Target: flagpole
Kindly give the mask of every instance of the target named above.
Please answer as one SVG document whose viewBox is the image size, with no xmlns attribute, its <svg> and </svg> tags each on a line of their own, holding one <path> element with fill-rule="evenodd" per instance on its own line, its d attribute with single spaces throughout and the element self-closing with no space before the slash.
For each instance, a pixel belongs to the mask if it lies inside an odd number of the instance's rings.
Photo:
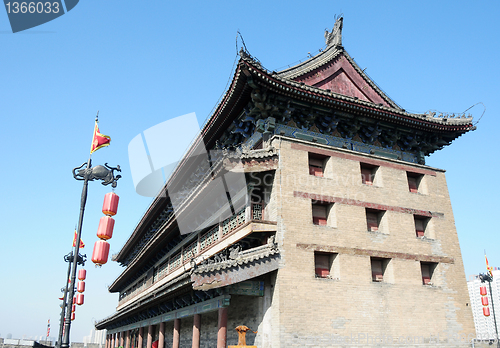
<svg viewBox="0 0 500 348">
<path fill-rule="evenodd" d="M 81 195 L 80 208 L 80 212 L 78 224 L 77 229 L 77 234 L 74 252 L 73 265 L 71 273 L 71 285 L 69 290 L 69 294 L 68 303 L 72 305 L 74 294 L 75 284 L 78 255 L 80 244 L 82 228 L 86 202 L 87 198 L 88 188 L 89 175 L 85 175 L 84 180 L 83 187 Z M 69 348 L 69 339 L 71 323 L 71 311 L 66 311 L 66 316 L 64 322 L 64 336 L 61 342 L 60 348 Z M 92 151 L 91 151 L 88 158 L 87 165 L 85 171 L 88 172 L 91 167 L 91 159 Z M 98 110 L 95 121 L 95 124 L 97 124 L 98 120 Z M 92 141 L 94 140 L 95 126 L 94 127 L 94 133 L 93 131 Z"/>
<path fill-rule="evenodd" d="M 122 177 L 120 175 L 114 176 L 114 171 L 121 171 L 119 164 L 116 168 L 110 167 L 106 164 L 103 166 L 99 166 L 100 175 L 94 175 L 91 165 L 91 153 L 101 147 L 96 146 L 94 149 L 94 140 L 98 143 L 96 137 L 97 133 L 101 136 L 97 131 L 98 116 L 99 110 L 96 116 L 92 141 L 90 154 L 85 169 L 79 170 L 77 175 L 76 170 L 84 167 L 85 163 L 81 166 L 73 169 L 73 175 L 75 179 L 84 181 L 82 191 L 80 205 L 80 213 L 77 228 L 77 235 L 76 237 L 73 262 L 71 274 L 71 285 L 69 289 L 69 297 L 67 303 L 72 304 L 75 289 L 76 271 L 77 267 L 78 253 L 80 246 L 82 228 L 86 202 L 88 189 L 88 182 L 95 179 L 102 180 L 103 185 L 111 185 L 114 189 L 117 184 L 117 180 Z M 71 311 L 67 311 L 64 326 L 64 333 L 60 348 L 68 348 L 70 341 Z M 101 171 L 107 171 L 107 174 L 103 176 Z M 109 137 L 103 136 L 109 139 Z"/>
<path fill-rule="evenodd" d="M 484 250 L 485 259 L 486 263 L 486 267 L 488 272 L 484 275 L 480 274 L 480 278 L 482 282 L 487 281 L 489 285 L 490 294 L 492 311 L 493 311 L 493 316 L 495 328 L 496 337 L 495 338 L 497 342 L 497 348 L 500 348 L 500 336 L 499 338 L 497 323 L 495 310 L 494 303 L 493 294 L 492 290 L 491 283 L 493 279 L 492 267 L 489 266 L 489 263 L 486 254 L 486 250 Z"/>
</svg>

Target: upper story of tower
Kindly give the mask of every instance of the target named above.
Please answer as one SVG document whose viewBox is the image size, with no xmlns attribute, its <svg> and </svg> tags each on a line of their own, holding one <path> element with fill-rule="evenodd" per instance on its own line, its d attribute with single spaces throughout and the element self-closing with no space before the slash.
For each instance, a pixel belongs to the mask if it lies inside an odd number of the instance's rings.
<svg viewBox="0 0 500 348">
<path fill-rule="evenodd" d="M 188 212 L 193 197 L 203 193 L 203 186 L 225 158 L 235 156 L 253 171 L 271 171 L 279 155 L 269 144 L 273 136 L 278 136 L 403 162 L 416 165 L 425 165 L 425 156 L 441 149 L 466 132 L 475 129 L 471 117 L 463 115 L 439 116 L 432 114 L 417 114 L 407 112 L 386 95 L 359 67 L 342 46 L 343 18 L 338 18 L 331 32 L 325 32 L 326 48 L 316 55 L 297 65 L 279 72 L 266 70 L 248 51 L 242 50 L 231 84 L 219 104 L 166 184 L 164 189 L 154 201 L 114 260 L 127 267 L 111 286 L 110 291 L 121 291 L 138 279 L 183 241 L 184 237 L 178 231 L 173 205 L 183 204 Z M 201 167 L 190 155 L 209 151 L 210 165 Z M 175 198 L 168 195 L 173 191 L 180 193 Z"/>
</svg>

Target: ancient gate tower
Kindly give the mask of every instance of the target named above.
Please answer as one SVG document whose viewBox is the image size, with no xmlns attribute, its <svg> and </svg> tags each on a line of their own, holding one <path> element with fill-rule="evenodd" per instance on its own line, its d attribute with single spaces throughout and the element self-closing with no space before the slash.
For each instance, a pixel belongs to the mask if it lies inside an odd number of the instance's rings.
<svg viewBox="0 0 500 348">
<path fill-rule="evenodd" d="M 320 53 L 297 65 L 279 72 L 269 71 L 243 49 L 230 87 L 191 149 L 148 210 L 115 260 L 126 267 L 108 290 L 121 293 L 116 313 L 96 323 L 96 329 L 108 329 L 108 348 L 122 341 L 125 348 L 142 346 L 149 348 L 158 339 L 158 347 L 223 347 L 238 342 L 235 326 L 244 325 L 258 332 L 247 336 L 247 343 L 261 347 L 303 347 L 307 343 L 327 347 L 337 343 L 357 343 L 363 345 L 405 342 L 424 343 L 473 335 L 474 329 L 462 259 L 443 169 L 425 166 L 425 156 L 441 149 L 463 134 L 474 129 L 471 118 L 464 115 L 415 114 L 407 112 L 390 99 L 359 67 L 342 46 L 342 18 L 338 18 L 332 31 L 325 32 L 326 46 Z M 186 158 L 201 149 L 207 150 L 209 160 Z M 244 188 L 228 183 L 228 177 L 239 173 Z M 216 180 L 225 183 L 225 192 L 214 196 Z M 190 233 L 183 233 L 181 220 L 191 222 Z"/>
</svg>

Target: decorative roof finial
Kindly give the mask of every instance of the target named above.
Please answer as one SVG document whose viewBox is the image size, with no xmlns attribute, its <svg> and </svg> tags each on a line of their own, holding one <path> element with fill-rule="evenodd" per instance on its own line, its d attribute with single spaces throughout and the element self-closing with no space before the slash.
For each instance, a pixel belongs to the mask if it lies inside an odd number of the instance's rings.
<svg viewBox="0 0 500 348">
<path fill-rule="evenodd" d="M 337 46 L 342 46 L 342 36 L 343 18 L 341 14 L 337 19 L 331 32 L 328 31 L 328 29 L 325 29 L 325 34 L 324 34 L 327 47 L 332 45 Z"/>
</svg>

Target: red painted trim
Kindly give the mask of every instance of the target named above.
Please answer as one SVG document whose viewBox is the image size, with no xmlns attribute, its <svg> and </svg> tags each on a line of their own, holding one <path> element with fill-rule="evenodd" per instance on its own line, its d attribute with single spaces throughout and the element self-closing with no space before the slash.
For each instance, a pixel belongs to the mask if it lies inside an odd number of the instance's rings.
<svg viewBox="0 0 500 348">
<path fill-rule="evenodd" d="M 368 256 L 380 258 L 402 259 L 409 260 L 429 262 L 446 263 L 454 264 L 454 259 L 450 257 L 431 255 L 414 254 L 406 253 L 377 250 L 364 249 L 347 247 L 343 246 L 327 245 L 311 244 L 297 243 L 296 248 L 304 250 L 313 251 L 344 254 L 362 256 Z"/>
<path fill-rule="evenodd" d="M 403 207 L 385 205 L 381 204 L 373 203 L 350 199 L 343 197 L 338 197 L 328 196 L 298 191 L 294 191 L 294 197 L 299 197 L 301 198 L 310 199 L 321 202 L 333 203 L 337 203 L 356 206 L 364 207 L 370 209 L 385 211 L 392 211 L 409 214 L 428 217 L 439 216 L 438 214 L 433 214 L 432 212 L 428 211 L 421 210 Z"/>
<path fill-rule="evenodd" d="M 373 159 L 367 157 L 330 150 L 322 149 L 305 145 L 295 143 L 291 143 L 291 148 L 295 150 L 300 150 L 322 155 L 356 161 L 363 163 L 382 167 L 382 166 L 414 173 L 426 175 L 436 176 L 438 174 L 434 171 L 420 168 L 381 160 Z"/>
</svg>

